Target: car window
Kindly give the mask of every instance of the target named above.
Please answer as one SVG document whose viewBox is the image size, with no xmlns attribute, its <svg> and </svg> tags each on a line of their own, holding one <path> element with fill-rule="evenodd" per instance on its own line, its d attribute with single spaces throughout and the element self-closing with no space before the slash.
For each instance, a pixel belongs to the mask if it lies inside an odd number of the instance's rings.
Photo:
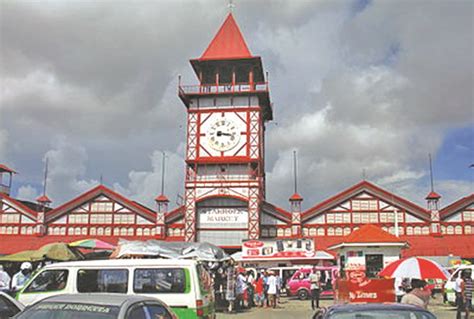
<svg viewBox="0 0 474 319">
<path fill-rule="evenodd" d="M 81 269 L 78 271 L 77 282 L 77 288 L 78 292 L 86 293 L 93 292 L 105 292 L 126 293 L 128 290 L 128 269 Z"/>
<path fill-rule="evenodd" d="M 141 306 L 135 306 L 131 309 L 127 315 L 126 319 L 146 319 L 145 309 L 143 305 L 139 305 Z"/>
<path fill-rule="evenodd" d="M 68 270 L 45 270 L 38 275 L 34 279 L 28 286 L 25 290 L 26 293 L 31 292 L 46 292 L 59 291 L 65 288 L 66 286 L 68 275 Z"/>
<path fill-rule="evenodd" d="M 11 302 L 4 296 L 0 295 L 0 319 L 6 319 L 11 317 L 20 311 L 19 310 L 12 302 Z"/>
<path fill-rule="evenodd" d="M 172 319 L 171 315 L 166 308 L 161 305 L 147 305 L 145 306 L 145 310 L 147 314 L 147 319 Z"/>
<path fill-rule="evenodd" d="M 181 268 L 155 268 L 153 269 L 136 269 L 134 273 L 134 284 L 133 288 L 135 293 L 184 293 L 186 290 L 186 281 L 185 270 Z"/>
<path fill-rule="evenodd" d="M 41 302 L 34 305 L 18 315 L 15 319 L 116 319 L 119 312 L 119 307 L 103 305 L 89 304 L 50 302 Z"/>
<path fill-rule="evenodd" d="M 211 277 L 208 272 L 202 265 L 198 264 L 199 265 L 196 265 L 199 281 L 200 291 L 204 294 L 211 291 L 212 289 L 212 281 Z"/>
</svg>

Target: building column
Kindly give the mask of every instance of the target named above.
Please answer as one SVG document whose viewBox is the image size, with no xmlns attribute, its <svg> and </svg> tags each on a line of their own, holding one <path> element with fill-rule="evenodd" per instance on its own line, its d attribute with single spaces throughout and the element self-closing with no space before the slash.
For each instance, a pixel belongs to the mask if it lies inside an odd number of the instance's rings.
<svg viewBox="0 0 474 319">
<path fill-rule="evenodd" d="M 292 216 L 291 223 L 292 237 L 302 237 L 301 216 L 301 204 L 303 200 L 303 198 L 297 193 L 296 193 L 291 196 L 289 200 L 290 202 L 290 207 Z"/>
<path fill-rule="evenodd" d="M 159 239 L 165 239 L 166 235 L 166 228 L 165 217 L 168 211 L 168 207 L 169 201 L 167 197 L 165 195 L 161 194 L 155 200 L 157 204 L 156 225 L 156 237 Z"/>
<path fill-rule="evenodd" d="M 430 234 L 437 236 L 441 236 L 440 221 L 440 216 L 438 206 L 439 199 L 442 197 L 440 195 L 433 191 L 426 197 L 427 203 L 427 207 L 430 212 Z"/>
<path fill-rule="evenodd" d="M 185 242 L 196 242 L 196 215 L 195 192 L 195 188 L 187 188 L 185 191 L 185 217 L 184 215 L 185 223 Z"/>
<path fill-rule="evenodd" d="M 257 187 L 253 187 L 249 189 L 248 216 L 249 214 L 248 221 L 248 239 L 258 239 L 260 236 L 260 227 L 259 210 L 260 206 L 259 191 Z"/>
</svg>

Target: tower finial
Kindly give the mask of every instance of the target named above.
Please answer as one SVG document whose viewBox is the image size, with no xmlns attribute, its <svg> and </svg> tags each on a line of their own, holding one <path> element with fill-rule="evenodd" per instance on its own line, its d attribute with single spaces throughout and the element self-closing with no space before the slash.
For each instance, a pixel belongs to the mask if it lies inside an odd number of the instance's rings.
<svg viewBox="0 0 474 319">
<path fill-rule="evenodd" d="M 229 0 L 228 6 L 229 12 L 230 13 L 232 13 L 234 8 L 235 8 L 235 3 L 234 5 L 233 0 Z"/>
<path fill-rule="evenodd" d="M 431 190 L 431 192 L 434 192 L 434 182 L 433 177 L 432 160 L 431 153 L 429 153 L 429 157 L 430 173 Z"/>
<path fill-rule="evenodd" d="M 164 150 L 162 153 L 162 166 L 161 183 L 161 195 L 164 195 L 164 191 L 165 185 L 164 186 L 165 176 L 165 164 L 166 154 Z"/>
<path fill-rule="evenodd" d="M 294 193 L 297 194 L 297 157 L 296 150 L 294 150 L 293 153 L 293 158 L 294 166 L 293 164 L 294 174 Z"/>
</svg>

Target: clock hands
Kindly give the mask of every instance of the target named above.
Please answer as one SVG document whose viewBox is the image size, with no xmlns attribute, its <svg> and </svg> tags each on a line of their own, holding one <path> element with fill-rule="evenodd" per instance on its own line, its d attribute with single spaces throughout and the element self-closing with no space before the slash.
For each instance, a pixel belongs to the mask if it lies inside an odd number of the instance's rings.
<svg viewBox="0 0 474 319">
<path fill-rule="evenodd" d="M 232 136 L 232 134 L 223 132 L 221 131 L 217 131 L 217 136 Z"/>
</svg>

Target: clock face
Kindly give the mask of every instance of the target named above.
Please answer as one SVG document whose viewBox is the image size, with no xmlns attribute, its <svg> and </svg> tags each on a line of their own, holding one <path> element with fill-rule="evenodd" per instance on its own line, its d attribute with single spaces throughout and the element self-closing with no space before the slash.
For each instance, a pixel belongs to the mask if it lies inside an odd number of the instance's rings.
<svg viewBox="0 0 474 319">
<path fill-rule="evenodd" d="M 218 151 L 226 151 L 231 149 L 235 147 L 239 142 L 241 134 L 234 122 L 224 118 L 220 118 L 213 123 L 210 128 L 206 136 L 207 136 L 209 145 L 214 149 Z"/>
</svg>

